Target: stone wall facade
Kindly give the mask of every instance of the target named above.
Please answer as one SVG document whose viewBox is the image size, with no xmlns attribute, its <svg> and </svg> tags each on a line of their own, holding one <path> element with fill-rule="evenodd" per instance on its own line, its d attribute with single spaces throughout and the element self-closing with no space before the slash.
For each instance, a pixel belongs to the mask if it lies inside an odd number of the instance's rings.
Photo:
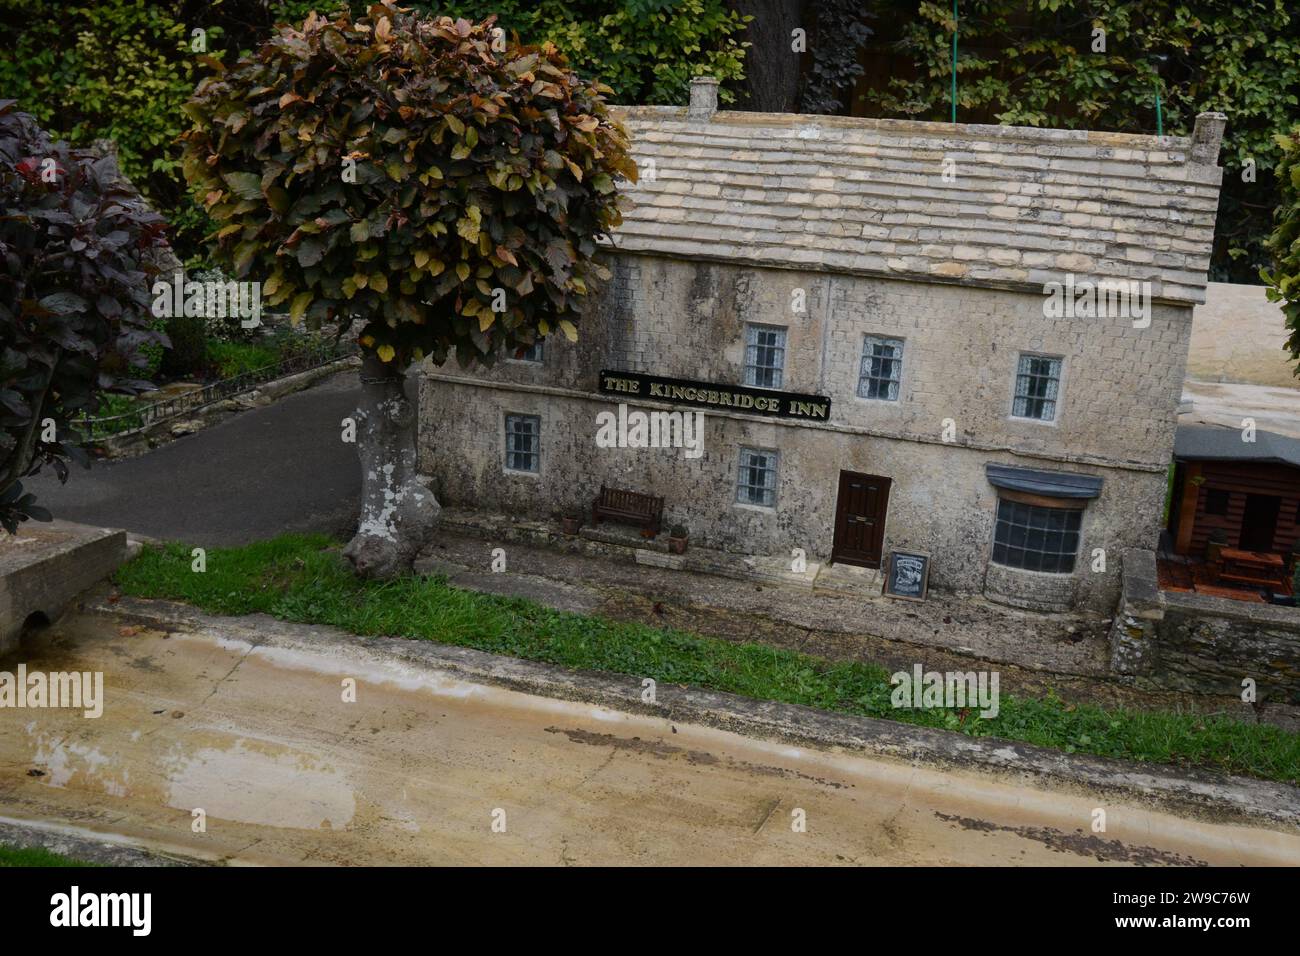
<svg viewBox="0 0 1300 956">
<path fill-rule="evenodd" d="M 1254 680 L 1258 700 L 1300 705 L 1300 609 L 1238 601 L 1192 593 L 1158 590 L 1155 557 L 1151 551 L 1135 550 L 1123 554 L 1123 598 L 1111 630 L 1112 670 L 1147 687 L 1241 697 L 1245 679 Z"/>
<path fill-rule="evenodd" d="M 760 555 L 789 554 L 794 547 L 821 561 L 830 556 L 840 471 L 852 471 L 891 478 L 884 546 L 931 553 L 931 587 L 978 593 L 1032 608 L 1112 607 L 1120 586 L 1113 556 L 1102 571 L 1093 552 L 1155 545 L 1190 329 L 1190 307 L 1156 303 L 1148 327 L 1138 328 L 1127 318 L 1045 319 L 1042 296 L 1027 292 L 611 253 L 606 258 L 614 276 L 595 298 L 576 345 L 550 337 L 541 363 L 508 361 L 482 372 L 426 366 L 421 387 L 421 466 L 446 504 L 542 518 L 569 504 L 588 507 L 602 483 L 664 496 L 666 525 L 681 521 L 704 546 Z M 828 422 L 775 420 L 733 412 L 707 412 L 702 457 L 688 460 L 681 449 L 605 449 L 596 447 L 597 413 L 618 408 L 618 398 L 597 391 L 602 368 L 733 385 L 743 383 L 747 322 L 786 328 L 785 391 L 828 396 L 832 408 Z M 1074 574 L 1031 573 L 989 563 L 998 493 L 984 474 L 989 462 L 1103 477 L 1102 490 L 1084 511 Z M 1017 359 L 1025 351 L 1064 358 L 1058 412 L 1051 423 L 1011 416 Z M 897 402 L 857 397 L 858 376 L 867 334 L 903 340 L 901 385 Z M 778 488 L 773 509 L 736 503 L 738 458 L 741 447 L 778 452 Z M 505 415 L 539 415 L 542 457 L 536 475 L 505 468 Z M 682 410 L 682 406 L 637 401 L 638 409 Z"/>
</svg>

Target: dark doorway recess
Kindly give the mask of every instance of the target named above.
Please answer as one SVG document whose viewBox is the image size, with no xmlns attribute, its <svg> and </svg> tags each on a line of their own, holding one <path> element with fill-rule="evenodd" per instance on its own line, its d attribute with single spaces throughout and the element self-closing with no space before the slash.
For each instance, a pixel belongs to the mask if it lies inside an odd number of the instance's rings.
<svg viewBox="0 0 1300 956">
<path fill-rule="evenodd" d="M 1272 550 L 1274 537 L 1280 509 L 1281 499 L 1275 496 L 1254 494 L 1247 494 L 1239 543 L 1239 549 L 1258 552 L 1267 552 Z"/>
</svg>

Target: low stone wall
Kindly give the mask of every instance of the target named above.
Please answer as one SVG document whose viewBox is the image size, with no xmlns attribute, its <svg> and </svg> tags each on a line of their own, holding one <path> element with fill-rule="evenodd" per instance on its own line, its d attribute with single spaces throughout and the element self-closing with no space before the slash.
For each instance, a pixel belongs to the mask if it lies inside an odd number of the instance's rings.
<svg viewBox="0 0 1300 956">
<path fill-rule="evenodd" d="M 1300 704 L 1300 609 L 1246 602 L 1191 593 L 1160 590 L 1157 584 L 1155 554 L 1149 551 L 1131 549 L 1123 553 L 1123 594 L 1110 634 L 1112 671 L 1142 685 L 1163 689 L 1241 697 L 1245 678 L 1255 680 L 1258 700 Z"/>
<path fill-rule="evenodd" d="M 124 531 L 58 521 L 51 523 L 26 522 L 16 535 L 0 537 L 0 657 L 19 650 L 24 625 L 36 614 L 51 622 L 83 591 L 113 572 L 127 557 L 127 539 Z"/>
<path fill-rule="evenodd" d="M 1074 608 L 1076 597 L 1076 575 L 1035 572 L 1000 565 L 989 562 L 985 578 L 984 595 L 995 602 L 1028 610 L 1046 612 L 1065 612 Z"/>
<path fill-rule="evenodd" d="M 285 396 L 305 389 L 324 379 L 350 367 L 359 367 L 360 359 L 353 354 L 322 365 L 266 382 L 245 393 L 200 407 L 190 412 L 160 421 L 141 430 L 106 438 L 96 443 L 105 458 L 112 459 L 138 456 L 180 437 L 194 433 L 235 413 L 267 405 Z"/>
</svg>

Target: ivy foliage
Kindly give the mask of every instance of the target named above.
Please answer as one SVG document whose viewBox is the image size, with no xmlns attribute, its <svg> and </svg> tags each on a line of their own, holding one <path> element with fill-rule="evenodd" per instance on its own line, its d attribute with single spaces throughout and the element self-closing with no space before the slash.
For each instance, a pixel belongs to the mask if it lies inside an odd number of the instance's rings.
<svg viewBox="0 0 1300 956">
<path fill-rule="evenodd" d="M 1277 138 L 1283 156 L 1277 168 L 1280 201 L 1276 214 L 1276 227 L 1267 240 L 1267 249 L 1272 258 L 1272 269 L 1261 270 L 1261 276 L 1268 286 L 1267 293 L 1270 302 L 1281 302 L 1289 337 L 1285 346 L 1297 364 L 1294 373 L 1300 378 L 1300 125 Z"/>
<path fill-rule="evenodd" d="M 17 111 L 14 100 L 0 101 L 0 317 L 0 523 L 11 533 L 28 517 L 48 520 L 50 515 L 22 490 L 21 479 L 49 464 L 63 481 L 68 473 L 65 459 L 79 457 L 72 420 L 97 408 L 104 392 L 132 393 L 152 386 L 136 377 L 148 361 L 147 346 L 165 341 L 149 312 L 150 251 L 162 245 L 164 222 L 122 178 L 115 161 L 50 139 L 31 115 Z"/>
<path fill-rule="evenodd" d="M 1274 138 L 1300 120 L 1300 13 L 1290 0 L 961 0 L 959 6 L 958 121 L 1155 133 L 1155 92 L 1160 87 L 1165 133 L 1190 135 L 1197 112 L 1223 111 L 1229 119 L 1220 160 L 1225 172 L 1212 278 L 1252 281 L 1267 257 L 1263 248 L 1274 197 L 1274 170 L 1282 154 Z M 940 120 L 949 119 L 953 17 L 951 0 L 894 0 L 879 20 L 899 24 L 891 48 L 916 63 L 916 70 L 868 90 L 864 106 L 869 114 Z"/>
<path fill-rule="evenodd" d="M 342 11 L 334 21 L 310 14 L 300 28 L 285 26 L 250 55 L 202 82 L 185 108 L 194 124 L 185 134 L 184 172 L 215 223 L 215 252 L 237 277 L 261 279 L 268 305 L 287 304 L 293 321 L 363 320 L 360 346 L 396 369 L 430 354 L 440 365 L 454 349 L 460 362 L 491 361 L 504 351 L 521 349 L 556 330 L 575 340 L 582 298 L 605 272 L 595 261 L 596 239 L 620 223 L 616 180 L 637 176 L 622 128 L 609 115 L 602 96 L 609 88 L 581 80 L 553 45 L 529 46 L 500 42 L 491 17 L 480 23 L 405 13 L 389 2 L 378 2 L 359 20 Z"/>
</svg>

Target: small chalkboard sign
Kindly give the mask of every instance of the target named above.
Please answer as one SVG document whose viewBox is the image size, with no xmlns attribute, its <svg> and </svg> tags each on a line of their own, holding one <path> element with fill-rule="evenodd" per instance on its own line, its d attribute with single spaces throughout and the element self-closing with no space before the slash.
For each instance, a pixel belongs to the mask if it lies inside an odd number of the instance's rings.
<svg viewBox="0 0 1300 956">
<path fill-rule="evenodd" d="M 887 562 L 883 593 L 889 596 L 919 601 L 924 600 L 928 591 L 929 555 L 916 552 L 892 551 Z"/>
</svg>

